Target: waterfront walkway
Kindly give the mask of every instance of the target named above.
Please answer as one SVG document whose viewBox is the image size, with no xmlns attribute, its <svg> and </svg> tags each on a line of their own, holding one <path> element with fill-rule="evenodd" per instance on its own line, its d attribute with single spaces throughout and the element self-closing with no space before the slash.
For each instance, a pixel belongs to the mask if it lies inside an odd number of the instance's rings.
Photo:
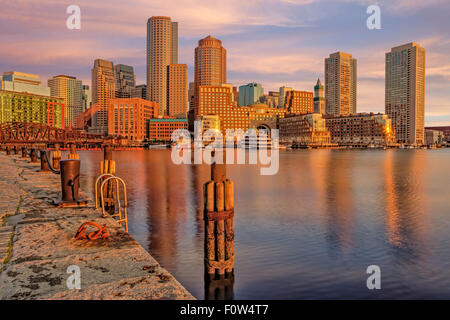
<svg viewBox="0 0 450 320">
<path fill-rule="evenodd" d="M 0 299 L 194 299 L 194 297 L 147 252 L 111 218 L 101 218 L 101 214 L 92 207 L 77 209 L 64 208 L 58 209 L 52 204 L 53 200 L 60 198 L 60 175 L 37 172 L 40 164 L 30 164 L 28 159 L 22 159 L 18 156 L 8 156 L 2 152 L 0 158 Z M 75 240 L 74 236 L 79 226 L 86 221 L 94 221 L 107 226 L 110 237 L 104 240 Z M 78 266 L 80 270 L 81 289 L 68 290 L 67 281 L 73 274 L 67 272 L 69 266 Z"/>
</svg>

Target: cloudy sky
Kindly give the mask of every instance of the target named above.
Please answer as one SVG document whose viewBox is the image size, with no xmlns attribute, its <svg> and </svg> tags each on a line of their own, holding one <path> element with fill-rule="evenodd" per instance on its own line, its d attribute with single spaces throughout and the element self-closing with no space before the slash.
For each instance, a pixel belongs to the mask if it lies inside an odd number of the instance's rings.
<svg viewBox="0 0 450 320">
<path fill-rule="evenodd" d="M 0 72 L 13 70 L 38 74 L 45 81 L 53 75 L 64 74 L 75 76 L 90 84 L 90 74 L 94 59 L 101 58 L 134 66 L 138 83 L 145 83 L 146 20 L 152 15 L 166 15 L 179 22 L 179 63 L 187 63 L 189 71 L 189 81 L 193 81 L 193 68 L 194 50 L 198 40 L 210 34 L 222 40 L 228 55 L 228 82 L 238 85 L 259 81 L 266 90 L 276 90 L 284 84 L 299 90 L 312 90 L 318 76 L 323 80 L 324 58 L 333 52 L 340 51 L 351 53 L 358 61 L 358 111 L 384 112 L 384 64 L 385 54 L 391 47 L 411 42 L 417 42 L 427 50 L 426 125 L 450 125 L 450 1 L 446 0 L 259 0 L 97 0 L 0 0 Z M 381 30 L 368 30 L 366 26 L 366 8 L 377 3 L 381 8 Z M 67 30 L 66 25 L 67 15 L 66 8 L 74 4 L 81 8 L 81 30 Z"/>
</svg>

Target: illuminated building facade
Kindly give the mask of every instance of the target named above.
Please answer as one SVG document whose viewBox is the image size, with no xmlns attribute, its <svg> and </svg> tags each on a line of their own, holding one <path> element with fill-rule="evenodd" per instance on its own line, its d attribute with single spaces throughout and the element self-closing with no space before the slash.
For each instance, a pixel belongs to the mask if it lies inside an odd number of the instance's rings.
<svg viewBox="0 0 450 320">
<path fill-rule="evenodd" d="M 325 58 L 325 105 L 327 114 L 336 115 L 347 115 L 356 113 L 357 99 L 357 60 L 353 58 L 351 54 L 341 52 L 330 54 L 329 58 Z"/>
<path fill-rule="evenodd" d="M 92 70 L 92 103 L 95 108 L 93 116 L 92 125 L 91 129 L 93 132 L 106 134 L 108 130 L 108 113 L 109 101 L 115 98 L 115 77 L 113 63 L 105 60 L 98 59 L 94 61 L 94 66 Z"/>
<path fill-rule="evenodd" d="M 300 114 L 310 113 L 314 112 L 313 93 L 305 91 L 289 90 L 291 91 L 287 91 L 285 99 L 285 108 L 289 113 Z"/>
<path fill-rule="evenodd" d="M 164 118 L 159 118 L 157 119 L 150 119 L 149 124 L 149 132 L 148 136 L 149 140 L 156 141 L 163 141 L 167 142 L 171 141 L 172 134 L 174 130 L 181 129 L 188 129 L 188 119 Z"/>
<path fill-rule="evenodd" d="M 75 78 L 75 77 L 64 75 L 58 75 L 48 80 L 48 85 L 51 91 L 51 96 L 57 97 L 63 99 L 63 103 L 65 104 L 64 116 L 65 126 L 67 128 L 75 126 L 75 120 L 83 111 L 83 90 L 82 81 Z"/>
<path fill-rule="evenodd" d="M 167 113 L 169 116 L 181 118 L 186 118 L 188 110 L 187 85 L 187 64 L 172 64 L 167 67 L 168 89 L 167 93 L 168 97 L 168 104 Z"/>
<path fill-rule="evenodd" d="M 63 99 L 55 97 L 44 96 L 21 92 L 15 92 L 0 90 L 0 123 L 11 122 L 16 122 L 39 123 L 48 125 L 52 127 L 60 128 L 64 128 L 64 107 Z"/>
<path fill-rule="evenodd" d="M 425 62 L 426 50 L 416 43 L 410 43 L 404 45 L 392 48 L 390 52 L 386 53 L 386 76 L 385 83 L 386 87 L 385 98 L 385 112 L 392 120 L 397 136 L 397 140 L 401 143 L 420 145 L 425 143 L 424 129 L 425 99 Z"/>
<path fill-rule="evenodd" d="M 159 110 L 157 103 L 138 98 L 118 98 L 109 100 L 108 117 L 108 135 L 119 135 L 127 139 L 134 141 L 144 141 L 148 134 L 148 128 L 150 119 L 157 117 Z"/>
</svg>

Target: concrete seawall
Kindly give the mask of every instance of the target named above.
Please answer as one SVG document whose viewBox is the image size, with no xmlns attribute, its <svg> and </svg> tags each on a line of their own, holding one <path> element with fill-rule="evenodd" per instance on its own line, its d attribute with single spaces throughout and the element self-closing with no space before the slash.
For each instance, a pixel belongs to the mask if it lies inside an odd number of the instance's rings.
<svg viewBox="0 0 450 320">
<path fill-rule="evenodd" d="M 80 209 L 56 208 L 51 202 L 60 198 L 60 175 L 37 172 L 39 164 L 30 164 L 28 159 L 23 160 L 18 156 L 6 156 L 2 151 L 0 159 L 0 299 L 194 299 L 194 297 L 147 252 L 111 218 L 101 218 L 101 214 L 95 211 L 90 201 L 89 207 Z M 94 221 L 107 226 L 110 235 L 109 239 L 89 240 L 77 240 L 73 238 L 80 225 L 87 221 Z M 81 273 L 81 289 L 68 290 L 67 281 L 72 274 L 66 272 L 70 265 L 79 266 Z"/>
</svg>

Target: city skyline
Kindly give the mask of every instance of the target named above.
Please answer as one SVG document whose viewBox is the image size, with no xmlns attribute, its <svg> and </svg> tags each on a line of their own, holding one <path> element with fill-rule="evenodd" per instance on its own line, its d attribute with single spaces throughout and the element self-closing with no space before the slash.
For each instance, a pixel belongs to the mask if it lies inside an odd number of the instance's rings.
<svg viewBox="0 0 450 320">
<path fill-rule="evenodd" d="M 75 76 L 86 84 L 90 83 L 89 72 L 94 59 L 101 58 L 119 64 L 126 64 L 134 67 L 138 83 L 145 83 L 146 20 L 153 15 L 167 15 L 179 23 L 179 62 L 188 64 L 189 82 L 194 80 L 194 50 L 198 40 L 210 34 L 222 41 L 228 52 L 228 82 L 236 86 L 254 82 L 261 83 L 267 91 L 275 90 L 284 85 L 299 90 L 311 91 L 318 77 L 323 80 L 323 61 L 331 52 L 342 51 L 351 53 L 358 61 L 358 112 L 384 112 L 385 53 L 393 47 L 415 41 L 427 50 L 426 125 L 450 125 L 450 113 L 447 102 L 450 98 L 447 88 L 450 80 L 450 59 L 447 54 L 450 50 L 450 44 L 445 34 L 433 30 L 446 30 L 444 19 L 431 19 L 433 14 L 440 15 L 448 5 L 441 0 L 418 4 L 402 0 L 394 5 L 380 1 L 382 16 L 382 30 L 368 30 L 365 25 L 367 3 L 363 1 L 350 1 L 333 4 L 328 1 L 282 1 L 276 15 L 274 1 L 267 1 L 264 10 L 249 4 L 243 7 L 231 1 L 224 4 L 196 2 L 190 6 L 190 10 L 179 10 L 187 1 L 178 1 L 178 6 L 156 1 L 151 4 L 140 4 L 139 10 L 124 8 L 118 3 L 109 8 L 99 5 L 90 5 L 82 0 L 79 4 L 82 11 L 82 30 L 66 30 L 65 23 L 67 16 L 64 5 L 45 2 L 41 6 L 50 6 L 46 15 L 51 21 L 41 17 L 30 17 L 33 5 L 6 4 L 2 14 L 2 23 L 10 21 L 13 25 L 27 16 L 28 20 L 16 30 L 27 28 L 27 37 L 21 34 L 14 38 L 5 34 L 8 44 L 0 49 L 0 68 L 4 71 L 15 70 L 39 74 L 43 82 L 57 74 L 66 74 Z M 221 13 L 216 19 L 202 15 L 202 19 L 194 20 L 192 10 Z M 110 20 L 93 21 L 93 15 L 102 8 L 106 10 L 106 15 Z M 35 30 L 51 32 L 52 40 L 41 39 Z M 119 14 L 122 8 L 126 17 L 134 17 L 128 26 L 124 27 L 124 19 Z M 415 24 L 407 24 L 406 19 L 412 19 L 420 13 L 422 19 Z M 243 14 L 254 8 L 254 17 L 246 21 Z M 115 36 L 106 42 L 99 38 L 114 32 Z M 21 17 L 16 21 L 6 15 L 13 12 Z M 239 7 L 242 13 L 229 18 Z M 329 14 L 320 13 L 325 5 Z M 348 37 L 343 33 L 351 31 L 354 36 Z M 305 18 L 305 13 L 293 16 L 303 10 L 309 13 Z M 50 50 L 44 51 L 44 42 Z M 427 28 L 421 28 L 425 23 L 426 19 Z M 13 49 L 18 54 L 10 54 Z M 327 15 L 335 15 L 332 19 Z"/>
</svg>

